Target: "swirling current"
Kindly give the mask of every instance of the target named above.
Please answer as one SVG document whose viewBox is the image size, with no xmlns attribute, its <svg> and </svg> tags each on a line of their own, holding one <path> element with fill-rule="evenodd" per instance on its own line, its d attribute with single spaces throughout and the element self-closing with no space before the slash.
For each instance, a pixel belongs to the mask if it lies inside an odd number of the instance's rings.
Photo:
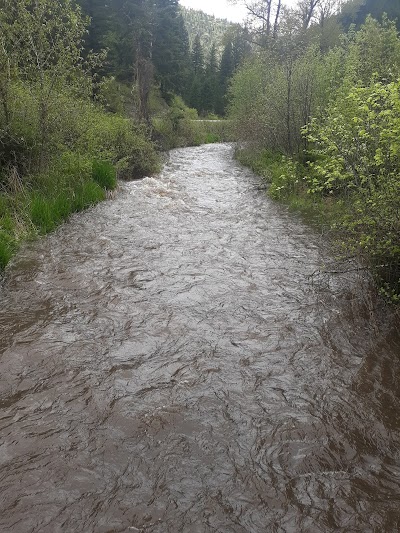
<svg viewBox="0 0 400 533">
<path fill-rule="evenodd" d="M 366 279 L 345 268 L 337 268 L 323 236 L 306 226 L 297 217 L 267 198 L 260 179 L 234 161 L 230 145 L 213 145 L 172 151 L 161 175 L 122 185 L 115 198 L 76 216 L 50 236 L 22 248 L 5 275 L 0 292 L 0 531 L 4 533 L 110 533 L 114 532 L 193 533 L 400 532 L 400 342 L 395 315 L 380 305 Z"/>
</svg>

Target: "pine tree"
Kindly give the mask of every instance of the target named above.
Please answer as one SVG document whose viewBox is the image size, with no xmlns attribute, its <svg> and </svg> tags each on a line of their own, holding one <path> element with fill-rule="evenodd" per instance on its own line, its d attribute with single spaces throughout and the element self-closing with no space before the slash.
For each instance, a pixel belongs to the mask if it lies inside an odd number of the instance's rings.
<svg viewBox="0 0 400 533">
<path fill-rule="evenodd" d="M 191 59 L 193 71 L 193 75 L 201 75 L 203 71 L 204 67 L 204 56 L 199 34 L 197 34 L 194 41 L 191 55 Z"/>
<path fill-rule="evenodd" d="M 217 108 L 218 84 L 218 68 L 217 53 L 215 43 L 213 43 L 211 48 L 205 70 L 205 77 L 202 92 L 202 110 L 205 112 L 211 112 L 215 113 Z"/>
<path fill-rule="evenodd" d="M 233 49 L 232 42 L 231 38 L 228 38 L 222 54 L 220 65 L 219 78 L 219 90 L 217 106 L 217 113 L 224 116 L 227 105 L 226 93 L 228 88 L 229 80 L 232 76 L 234 71 L 234 66 Z"/>
<path fill-rule="evenodd" d="M 152 59 L 163 96 L 167 96 L 170 91 L 182 95 L 186 94 L 189 74 L 190 70 L 189 55 L 189 45 L 188 36 L 184 24 L 183 19 L 179 12 L 178 3 L 174 0 L 156 0 L 154 4 L 153 37 Z"/>
<path fill-rule="evenodd" d="M 204 81 L 204 56 L 199 34 L 197 34 L 194 40 L 192 50 L 190 55 L 191 61 L 191 80 L 190 89 L 188 97 L 188 102 L 190 106 L 196 108 L 201 114 L 202 110 L 203 91 Z"/>
</svg>

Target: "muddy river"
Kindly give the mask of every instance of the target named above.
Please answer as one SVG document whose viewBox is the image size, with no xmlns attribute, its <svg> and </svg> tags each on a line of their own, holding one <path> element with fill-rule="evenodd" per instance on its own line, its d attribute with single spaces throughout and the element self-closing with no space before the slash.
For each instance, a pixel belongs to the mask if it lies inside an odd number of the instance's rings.
<svg viewBox="0 0 400 533">
<path fill-rule="evenodd" d="M 172 151 L 161 176 L 123 184 L 114 199 L 76 216 L 52 235 L 24 247 L 8 270 L 0 288 L 0 527 L 2 533 L 259 533 L 400 532 L 400 340 L 395 317 L 377 301 L 366 280 L 354 272 L 327 274 L 321 271 L 340 270 L 327 246 L 326 237 L 304 225 L 299 218 L 267 198 L 260 180 L 234 161 L 230 145 L 213 145 Z"/>
</svg>

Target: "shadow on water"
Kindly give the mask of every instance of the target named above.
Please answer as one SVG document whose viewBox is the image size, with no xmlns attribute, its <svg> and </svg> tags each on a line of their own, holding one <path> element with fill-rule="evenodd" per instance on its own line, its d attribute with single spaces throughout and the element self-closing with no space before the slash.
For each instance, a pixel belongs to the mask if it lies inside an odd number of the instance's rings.
<svg viewBox="0 0 400 533">
<path fill-rule="evenodd" d="M 267 199 L 257 178 L 234 162 L 229 145 L 210 145 L 173 151 L 161 176 L 123 185 L 118 197 L 78 216 L 50 236 L 23 249 L 9 270 L 1 290 L 0 331 L 0 531 L 17 533 L 206 532 L 391 532 L 400 530 L 399 321 L 376 300 L 367 281 L 354 274 L 313 279 L 312 274 L 332 259 L 323 240 L 295 217 Z"/>
</svg>

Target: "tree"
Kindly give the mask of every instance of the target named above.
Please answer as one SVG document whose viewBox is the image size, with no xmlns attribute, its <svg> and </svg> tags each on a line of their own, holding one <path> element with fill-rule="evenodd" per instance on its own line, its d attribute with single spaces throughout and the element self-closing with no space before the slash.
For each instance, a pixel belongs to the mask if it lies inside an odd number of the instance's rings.
<svg viewBox="0 0 400 533">
<path fill-rule="evenodd" d="M 197 34 L 194 41 L 192 50 L 191 55 L 191 61 L 194 75 L 200 75 L 203 73 L 204 65 L 204 56 L 199 34 Z"/>
<path fill-rule="evenodd" d="M 179 7 L 176 0 L 156 0 L 154 4 L 154 13 L 152 35 L 153 40 L 152 51 L 152 59 L 155 69 L 156 77 L 160 84 L 162 95 L 166 97 L 168 92 L 174 92 L 184 96 L 187 92 L 188 80 L 190 69 L 190 60 L 188 35 L 184 26 L 183 18 L 179 12 Z"/>
<path fill-rule="evenodd" d="M 217 102 L 217 96 L 219 88 L 218 85 L 218 66 L 216 46 L 213 44 L 210 50 L 208 60 L 206 64 L 203 84 L 201 94 L 201 111 L 206 113 L 211 112 L 216 112 Z"/>
<path fill-rule="evenodd" d="M 225 45 L 222 55 L 220 65 L 219 75 L 220 93 L 220 97 L 218 105 L 218 114 L 224 115 L 227 105 L 227 92 L 229 81 L 232 76 L 234 72 L 234 64 L 233 51 L 232 38 L 228 35 L 228 39 Z"/>
<path fill-rule="evenodd" d="M 265 47 L 268 45 L 271 39 L 276 39 L 278 35 L 278 31 L 279 19 L 281 14 L 282 4 L 282 0 L 256 0 L 252 1 L 245 1 L 244 4 L 248 13 L 248 23 L 253 32 L 258 38 L 258 43 Z"/>
<path fill-rule="evenodd" d="M 9 87 L 20 82 L 26 83 L 34 95 L 38 113 L 39 144 L 36 148 L 37 152 L 37 164 L 40 171 L 46 166 L 48 152 L 53 142 L 52 135 L 57 133 L 57 124 L 50 119 L 57 106 L 57 96 L 67 87 L 77 95 L 86 94 L 89 88 L 82 61 L 83 38 L 87 23 L 81 14 L 80 8 L 74 6 L 71 0 L 60 2 L 56 0 L 1 0 L 0 5 L 0 27 L 1 31 L 0 64 L 2 68 L 0 90 L 4 115 L 3 132 L 7 130 L 11 118 L 8 111 Z"/>
</svg>

